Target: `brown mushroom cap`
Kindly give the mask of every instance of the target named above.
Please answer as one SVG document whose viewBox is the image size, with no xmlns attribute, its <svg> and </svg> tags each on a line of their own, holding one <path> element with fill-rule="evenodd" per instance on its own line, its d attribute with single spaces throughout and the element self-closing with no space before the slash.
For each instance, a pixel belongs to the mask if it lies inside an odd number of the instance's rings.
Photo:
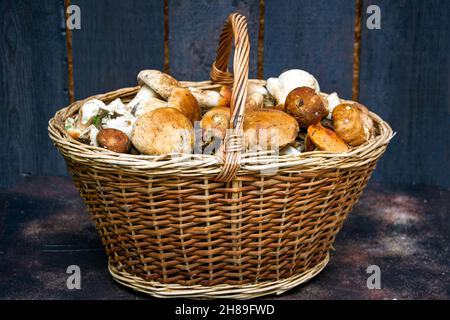
<svg viewBox="0 0 450 320">
<path fill-rule="evenodd" d="M 299 87 L 292 90 L 288 95 L 285 104 L 286 112 L 295 118 L 298 122 L 301 128 L 306 128 L 310 125 L 319 122 L 323 117 L 327 115 L 327 110 L 324 105 L 321 97 L 315 91 L 315 90 L 309 87 Z"/>
<path fill-rule="evenodd" d="M 221 98 L 219 101 L 219 102 L 218 106 L 227 107 L 231 106 L 230 105 L 232 94 L 232 90 L 230 86 L 224 85 L 223 85 L 220 90 L 219 93 L 221 97 Z"/>
<path fill-rule="evenodd" d="M 205 113 L 200 123 L 200 126 L 203 130 L 203 141 L 206 142 L 210 139 L 214 137 L 219 138 L 223 140 L 225 136 L 227 130 L 229 126 L 230 118 L 230 109 L 226 107 L 222 107 L 218 106 L 220 107 L 215 107 Z"/>
<path fill-rule="evenodd" d="M 101 130 L 97 135 L 96 139 L 99 145 L 104 148 L 114 152 L 121 153 L 126 153 L 129 151 L 131 143 L 127 135 L 121 131 L 116 129 L 111 128 L 107 128 Z"/>
<path fill-rule="evenodd" d="M 244 118 L 243 128 L 244 132 L 244 141 L 245 149 L 253 151 L 266 150 L 276 150 L 294 142 L 297 136 L 299 129 L 297 121 L 285 112 L 273 109 L 262 109 L 257 111 L 251 111 L 247 113 Z"/>
<path fill-rule="evenodd" d="M 307 130 L 308 136 L 307 136 L 311 141 L 318 149 L 322 151 L 339 152 L 345 152 L 349 150 L 348 146 L 346 144 L 333 130 L 323 127 L 320 122 L 309 126 Z"/>
<path fill-rule="evenodd" d="M 201 119 L 201 110 L 197 100 L 188 89 L 184 88 L 175 88 L 171 93 L 168 99 L 168 107 L 171 107 L 177 109 L 182 113 L 193 123 Z"/>
<path fill-rule="evenodd" d="M 187 117 L 178 110 L 174 108 L 159 108 L 143 115 L 136 120 L 132 133 L 131 141 L 138 151 L 144 154 L 153 155 L 158 155 L 174 153 L 192 153 L 194 141 L 194 132 L 192 124 Z"/>
<path fill-rule="evenodd" d="M 169 75 L 158 70 L 142 70 L 138 75 L 138 83 L 141 85 L 146 85 L 149 87 L 165 100 L 167 100 L 171 93 L 175 88 L 181 87 L 181 85 L 176 79 Z"/>
<path fill-rule="evenodd" d="M 364 106 L 354 103 L 343 103 L 334 108 L 332 115 L 335 131 L 346 143 L 352 146 L 358 146 L 364 143 L 370 139 L 373 129 L 373 123 L 371 119 L 368 115 L 368 110 Z"/>
</svg>

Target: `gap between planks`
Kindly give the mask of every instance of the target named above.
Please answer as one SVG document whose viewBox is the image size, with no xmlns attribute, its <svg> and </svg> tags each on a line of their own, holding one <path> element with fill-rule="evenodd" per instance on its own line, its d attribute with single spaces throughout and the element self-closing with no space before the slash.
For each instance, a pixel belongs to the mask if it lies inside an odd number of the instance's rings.
<svg viewBox="0 0 450 320">
<path fill-rule="evenodd" d="M 359 98 L 360 84 L 360 66 L 361 44 L 362 6 L 362 0 L 355 0 L 355 14 L 354 35 L 353 58 L 352 86 L 352 100 L 356 102 Z"/>
<path fill-rule="evenodd" d="M 69 15 L 67 9 L 71 4 L 71 0 L 64 0 L 64 10 L 65 22 L 64 20 L 67 54 L 68 79 L 68 96 L 70 104 L 74 102 L 74 87 L 73 66 L 73 62 L 72 39 L 72 34 L 71 30 L 67 26 L 67 22 Z"/>
</svg>

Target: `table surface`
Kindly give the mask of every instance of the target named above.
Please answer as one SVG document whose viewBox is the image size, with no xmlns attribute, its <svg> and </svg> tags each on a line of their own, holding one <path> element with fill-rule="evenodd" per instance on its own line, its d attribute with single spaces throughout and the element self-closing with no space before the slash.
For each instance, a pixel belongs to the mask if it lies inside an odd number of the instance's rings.
<svg viewBox="0 0 450 320">
<path fill-rule="evenodd" d="M 449 250 L 450 236 L 450 191 L 433 187 L 415 187 L 407 189 L 388 189 L 380 185 L 370 184 L 362 197 L 348 217 L 336 240 L 329 264 L 318 276 L 280 296 L 272 296 L 267 299 L 450 299 L 450 254 Z M 150 297 L 117 284 L 108 273 L 106 257 L 92 222 L 77 192 L 69 178 L 59 177 L 29 177 L 15 187 L 0 193 L 0 299 L 146 299 Z M 79 265 L 81 272 L 81 290 L 68 290 L 66 268 L 71 265 Z M 368 289 L 367 280 L 370 275 L 366 270 L 371 264 L 380 267 L 381 289 Z"/>
</svg>

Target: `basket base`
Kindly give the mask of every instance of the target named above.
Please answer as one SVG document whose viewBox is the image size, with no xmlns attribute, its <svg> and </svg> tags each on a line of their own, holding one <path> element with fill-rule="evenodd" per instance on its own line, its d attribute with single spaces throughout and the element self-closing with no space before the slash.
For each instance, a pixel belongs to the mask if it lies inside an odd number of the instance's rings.
<svg viewBox="0 0 450 320">
<path fill-rule="evenodd" d="M 322 271 L 329 261 L 329 256 L 328 252 L 324 259 L 319 263 L 305 272 L 277 281 L 267 281 L 256 284 L 242 285 L 241 286 L 231 285 L 201 286 L 185 286 L 174 284 L 162 284 L 158 282 L 150 281 L 146 281 L 129 273 L 117 270 L 114 266 L 109 265 L 109 271 L 115 280 L 123 285 L 158 298 L 178 298 L 211 299 L 221 298 L 232 299 L 249 299 L 272 294 L 280 295 L 298 285 L 306 282 L 314 277 Z"/>
</svg>

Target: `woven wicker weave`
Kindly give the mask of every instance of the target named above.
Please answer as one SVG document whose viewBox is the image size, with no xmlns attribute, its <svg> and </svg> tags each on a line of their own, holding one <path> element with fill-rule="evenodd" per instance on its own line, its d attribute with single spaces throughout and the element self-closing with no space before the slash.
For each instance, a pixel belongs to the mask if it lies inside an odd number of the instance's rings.
<svg viewBox="0 0 450 320">
<path fill-rule="evenodd" d="M 314 151 L 294 156 L 240 154 L 240 138 L 247 86 L 249 47 L 245 17 L 233 13 L 227 20 L 221 38 L 217 58 L 211 73 L 213 81 L 197 82 L 183 82 L 184 87 L 215 88 L 220 83 L 233 83 L 231 132 L 217 156 L 209 155 L 150 156 L 113 153 L 104 149 L 83 144 L 71 138 L 64 129 L 64 120 L 75 114 L 85 101 L 94 98 L 109 102 L 117 98 L 128 101 L 137 93 L 139 87 L 122 89 L 76 102 L 56 113 L 49 123 L 49 135 L 65 159 L 70 173 L 93 218 L 109 258 L 109 269 L 114 278 L 122 284 L 158 297 L 227 298 L 245 299 L 268 294 L 281 293 L 315 276 L 325 267 L 329 258 L 329 252 L 346 216 L 361 194 L 379 158 L 383 154 L 393 133 L 388 124 L 371 112 L 378 133 L 371 141 L 344 154 Z M 227 70 L 233 35 L 236 43 L 234 58 L 234 82 Z"/>
</svg>

